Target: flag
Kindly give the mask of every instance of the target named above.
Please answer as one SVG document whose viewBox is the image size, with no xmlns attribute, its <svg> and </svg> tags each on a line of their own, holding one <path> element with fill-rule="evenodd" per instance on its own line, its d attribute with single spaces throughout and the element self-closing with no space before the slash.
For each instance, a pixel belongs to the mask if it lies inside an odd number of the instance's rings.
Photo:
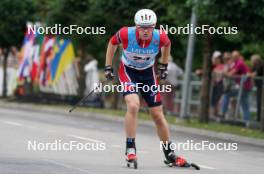
<svg viewBox="0 0 264 174">
<path fill-rule="evenodd" d="M 31 78 L 33 82 L 38 81 L 38 74 L 40 63 L 40 48 L 42 44 L 43 40 L 43 35 L 38 34 L 35 36 L 33 48 L 31 49 L 33 49 L 33 53 L 32 58 L 33 59 L 32 64 L 32 68 L 30 74 L 31 74 Z"/>
<path fill-rule="evenodd" d="M 41 49 L 40 58 L 39 73 L 38 71 L 39 80 L 39 84 L 43 86 L 46 86 L 48 82 L 49 79 L 50 69 L 48 65 L 48 58 L 52 59 L 52 58 L 54 55 L 54 50 L 53 52 L 55 41 L 56 39 L 52 36 L 45 36 L 44 39 Z"/>
<path fill-rule="evenodd" d="M 35 36 L 33 32 L 30 32 L 32 33 L 26 32 L 25 37 L 23 43 L 21 53 L 22 51 L 22 59 L 20 63 L 20 65 L 18 71 L 19 79 L 23 79 L 25 77 L 29 76 L 29 71 L 30 57 L 32 57 L 33 51 L 32 49 L 35 37 Z M 29 23 L 27 27 L 29 27 L 29 25 L 33 25 Z"/>
<path fill-rule="evenodd" d="M 58 50 L 55 55 L 54 59 L 52 60 L 51 67 L 51 78 L 53 83 L 56 83 L 63 73 L 66 68 L 72 63 L 75 55 L 74 56 L 74 51 L 73 46 L 70 40 L 66 39 L 59 39 L 61 40 L 57 40 Z"/>
</svg>

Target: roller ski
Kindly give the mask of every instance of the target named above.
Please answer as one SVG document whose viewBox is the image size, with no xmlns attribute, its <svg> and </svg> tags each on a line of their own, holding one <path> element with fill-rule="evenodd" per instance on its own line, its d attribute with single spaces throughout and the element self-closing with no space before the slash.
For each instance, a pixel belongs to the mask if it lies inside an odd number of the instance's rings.
<svg viewBox="0 0 264 174">
<path fill-rule="evenodd" d="M 196 164 L 187 162 L 184 158 L 177 156 L 172 152 L 167 156 L 169 157 L 165 160 L 164 161 L 165 164 L 170 167 L 180 167 L 189 168 L 193 168 L 197 170 L 200 170 L 200 167 L 197 165 Z"/>
<path fill-rule="evenodd" d="M 127 167 L 134 167 L 134 169 L 137 169 L 138 167 L 137 161 L 136 150 L 135 148 L 127 148 L 126 153 L 126 157 Z"/>
</svg>

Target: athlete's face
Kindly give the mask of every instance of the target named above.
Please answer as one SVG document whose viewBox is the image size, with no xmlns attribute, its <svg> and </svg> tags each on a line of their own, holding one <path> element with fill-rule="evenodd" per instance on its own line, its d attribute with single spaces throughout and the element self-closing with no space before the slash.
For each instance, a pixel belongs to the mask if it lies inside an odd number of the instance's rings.
<svg viewBox="0 0 264 174">
<path fill-rule="evenodd" d="M 149 40 L 151 38 L 153 31 L 155 27 L 156 26 L 143 26 L 145 27 L 141 26 L 136 26 L 138 31 L 139 31 L 139 38 L 143 40 Z"/>
</svg>

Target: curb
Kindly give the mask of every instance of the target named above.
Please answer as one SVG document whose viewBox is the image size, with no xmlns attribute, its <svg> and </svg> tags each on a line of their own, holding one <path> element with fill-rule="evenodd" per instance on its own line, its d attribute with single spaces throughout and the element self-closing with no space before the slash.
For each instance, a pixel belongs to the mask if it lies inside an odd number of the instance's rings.
<svg viewBox="0 0 264 174">
<path fill-rule="evenodd" d="M 205 136 L 209 138 L 215 138 L 228 141 L 232 141 L 261 147 L 264 147 L 264 140 L 236 135 L 227 133 L 217 132 L 200 129 L 187 127 L 176 125 L 170 125 L 170 129 L 171 131 L 187 133 L 200 136 Z M 15 109 L 19 109 L 29 111 L 40 112 L 38 111 L 49 113 L 62 114 L 69 115 L 69 114 L 68 110 L 66 110 L 55 108 L 40 107 L 34 106 L 30 104 L 10 103 L 12 102 L 5 103 L 1 101 L 0 102 L 0 107 L 4 108 Z M 76 111 L 76 112 L 70 114 L 73 116 L 77 116 L 96 119 L 98 120 L 113 121 L 123 122 L 125 118 L 121 117 L 118 117 L 113 115 L 97 113 L 87 112 L 81 112 Z M 137 124 L 145 126 L 154 127 L 155 127 L 154 123 L 152 121 L 142 120 Z M 29 106 L 33 106 L 34 107 L 29 107 Z"/>
</svg>

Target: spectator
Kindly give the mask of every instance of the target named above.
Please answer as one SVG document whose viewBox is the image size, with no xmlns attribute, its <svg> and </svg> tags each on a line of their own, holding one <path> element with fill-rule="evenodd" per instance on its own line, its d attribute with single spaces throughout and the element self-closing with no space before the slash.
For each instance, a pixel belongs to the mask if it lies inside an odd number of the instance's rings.
<svg viewBox="0 0 264 174">
<path fill-rule="evenodd" d="M 17 69 L 19 64 L 18 53 L 18 49 L 14 46 L 12 46 L 8 55 L 7 62 L 7 67 L 12 68 L 13 68 Z"/>
<path fill-rule="evenodd" d="M 224 66 L 224 72 L 227 72 L 231 70 L 234 65 L 234 62 L 232 58 L 232 54 L 229 52 L 224 52 L 223 56 Z M 235 90 L 235 86 L 236 86 L 234 79 L 225 77 L 224 79 L 223 77 L 223 94 L 227 93 L 232 90 Z M 230 111 L 232 112 L 230 112 L 233 118 L 234 117 L 236 105 L 236 99 L 235 97 L 231 97 L 229 102 L 231 106 Z"/>
<path fill-rule="evenodd" d="M 229 52 L 224 52 L 223 57 L 224 67 L 224 71 L 229 71 L 234 66 L 234 62 L 232 58 L 232 54 Z"/>
<path fill-rule="evenodd" d="M 253 72 L 248 74 L 250 75 L 248 76 L 258 78 L 256 79 L 255 80 L 255 85 L 257 89 L 257 96 L 256 94 L 257 102 L 257 121 L 260 121 L 261 113 L 261 106 L 262 100 L 261 102 L 262 93 L 262 89 L 263 79 L 262 79 L 264 74 L 263 72 L 264 68 L 264 64 L 262 60 L 261 59 L 260 55 L 259 55 L 256 54 L 251 56 L 251 62 L 253 66 L 252 71 Z"/>
<path fill-rule="evenodd" d="M 167 78 L 165 82 L 166 85 L 171 85 L 172 87 L 172 88 L 171 92 L 163 92 L 162 95 L 162 99 L 163 105 L 166 111 L 172 113 L 170 114 L 174 114 L 178 112 L 179 111 L 179 107 L 178 105 L 175 109 L 174 100 L 176 96 L 176 91 L 179 87 L 180 86 L 177 79 L 178 77 L 183 75 L 183 70 L 173 62 L 173 58 L 170 56 L 168 64 L 168 74 Z"/>
<path fill-rule="evenodd" d="M 231 70 L 234 66 L 234 62 L 232 58 L 232 54 L 229 52 L 225 52 L 223 56 L 224 66 L 224 72 L 228 72 L 231 71 Z M 235 84 L 234 79 L 225 76 L 224 80 L 223 78 L 224 92 L 228 92 L 229 91 L 237 85 Z"/>
<path fill-rule="evenodd" d="M 89 95 L 87 94 L 89 93 L 94 89 L 96 84 L 99 84 L 99 75 L 97 65 L 98 64 L 97 60 L 91 57 L 90 56 L 89 61 L 84 67 L 84 70 L 86 73 L 85 83 L 86 87 L 85 91 L 85 95 Z M 89 98 L 90 100 L 91 98 L 91 101 L 95 99 L 97 97 L 94 95 Z"/>
<path fill-rule="evenodd" d="M 19 64 L 18 49 L 14 46 L 12 46 L 9 53 L 8 52 L 7 63 L 7 94 L 8 96 L 13 95 L 14 92 L 16 88 L 17 83 L 16 82 L 17 75 L 17 71 Z"/>
<path fill-rule="evenodd" d="M 218 116 L 219 110 L 219 102 L 223 93 L 223 80 L 222 75 L 224 71 L 224 66 L 221 52 L 219 51 L 214 51 L 213 55 L 212 56 L 212 63 L 213 67 L 212 72 L 212 83 L 211 107 L 211 113 L 210 115 L 214 116 Z"/>
<path fill-rule="evenodd" d="M 224 74 L 228 77 L 234 77 L 235 79 L 236 86 L 240 87 L 239 86 L 242 79 L 243 86 L 242 87 L 242 93 L 241 97 L 240 104 L 242 108 L 243 112 L 244 121 L 248 122 L 250 118 L 249 101 L 249 94 L 252 87 L 251 79 L 249 78 L 243 79 L 245 78 L 241 78 L 241 76 L 246 75 L 249 71 L 249 69 L 247 65 L 245 64 L 244 59 L 240 54 L 238 51 L 233 51 L 232 54 L 232 58 L 234 62 L 234 66 L 228 71 Z M 238 96 L 238 88 L 236 89 L 231 90 L 227 92 L 226 92 L 223 98 L 222 111 L 223 115 L 225 115 L 227 111 L 230 97 Z"/>
</svg>

